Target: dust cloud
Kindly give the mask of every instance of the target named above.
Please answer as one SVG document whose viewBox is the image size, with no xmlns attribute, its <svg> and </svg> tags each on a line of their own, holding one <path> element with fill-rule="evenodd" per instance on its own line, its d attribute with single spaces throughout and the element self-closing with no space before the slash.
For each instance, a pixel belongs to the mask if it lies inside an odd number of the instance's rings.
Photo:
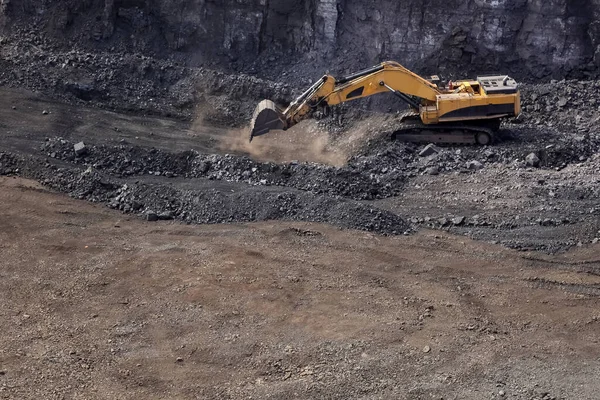
<svg viewBox="0 0 600 400">
<path fill-rule="evenodd" d="M 220 150 L 247 154 L 258 161 L 269 161 L 281 163 L 294 161 L 305 162 L 312 162 L 337 166 L 342 166 L 346 164 L 349 155 L 329 139 L 328 133 L 318 128 L 316 121 L 307 120 L 285 131 L 272 131 L 265 135 L 255 138 L 249 143 L 250 131 L 249 127 L 231 130 L 221 139 Z"/>
<path fill-rule="evenodd" d="M 389 134 L 392 130 L 390 121 L 393 117 L 382 115 L 374 115 L 355 122 L 342 134 L 335 140 L 335 146 L 350 157 L 360 152 L 372 140 L 376 140 Z"/>
<path fill-rule="evenodd" d="M 272 131 L 265 135 L 256 137 L 249 143 L 250 127 L 246 126 L 241 128 L 216 128 L 210 117 L 216 113 L 212 105 L 204 103 L 196 108 L 196 117 L 192 124 L 191 130 L 193 134 L 208 141 L 206 145 L 221 153 L 244 154 L 258 161 L 267 162 L 286 163 L 294 161 L 303 162 L 311 162 L 339 167 L 345 166 L 350 158 L 361 150 L 370 140 L 378 137 L 384 132 L 390 123 L 390 116 L 373 115 L 361 120 L 355 120 L 343 133 L 339 133 L 333 136 L 320 126 L 316 120 L 309 119 L 305 120 L 285 131 Z"/>
</svg>

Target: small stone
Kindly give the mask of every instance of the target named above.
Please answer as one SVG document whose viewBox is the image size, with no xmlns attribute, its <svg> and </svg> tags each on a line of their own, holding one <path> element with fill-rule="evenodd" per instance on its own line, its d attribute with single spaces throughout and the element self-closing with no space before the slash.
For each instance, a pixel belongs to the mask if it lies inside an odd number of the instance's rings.
<svg viewBox="0 0 600 400">
<path fill-rule="evenodd" d="M 538 219 L 538 223 L 542 226 L 549 226 L 553 225 L 553 221 L 551 219 L 547 218 L 543 219 Z"/>
<path fill-rule="evenodd" d="M 545 87 L 540 88 L 538 92 L 540 96 L 544 96 L 550 93 L 551 91 L 549 87 L 545 86 Z M 553 82 L 552 84 L 554 84 Z"/>
<path fill-rule="evenodd" d="M 459 216 L 452 219 L 452 223 L 456 226 L 458 226 L 462 225 L 465 221 L 465 217 L 463 216 Z"/>
<path fill-rule="evenodd" d="M 496 157 L 497 154 L 492 150 L 486 150 L 484 153 L 485 157 L 489 159 Z"/>
<path fill-rule="evenodd" d="M 42 113 L 43 115 L 47 115 L 50 113 L 46 110 L 43 110 Z"/>
<path fill-rule="evenodd" d="M 498 392 L 499 396 L 504 397 L 505 395 L 505 391 L 503 390 L 501 390 Z"/>
<path fill-rule="evenodd" d="M 436 146 L 433 144 L 429 144 L 419 152 L 419 156 L 424 157 L 434 154 L 439 153 L 440 149 Z"/>
<path fill-rule="evenodd" d="M 527 155 L 525 161 L 526 161 L 526 165 L 532 167 L 538 167 L 540 163 L 540 160 L 538 156 L 534 153 L 531 153 Z"/>
<path fill-rule="evenodd" d="M 561 97 L 557 103 L 559 107 L 564 107 L 566 106 L 568 102 L 568 98 L 564 97 Z"/>
<path fill-rule="evenodd" d="M 483 164 L 480 162 L 476 160 L 472 160 L 468 162 L 467 163 L 466 165 L 469 170 L 479 170 L 483 168 Z"/>
<path fill-rule="evenodd" d="M 443 227 L 448 225 L 449 224 L 449 220 L 447 218 L 443 217 L 442 217 L 436 221 L 440 224 L 439 225 Z"/>
<path fill-rule="evenodd" d="M 146 213 L 146 217 L 147 221 L 158 221 L 159 217 L 157 216 L 159 215 L 152 211 L 147 211 Z"/>
<path fill-rule="evenodd" d="M 439 168 L 436 166 L 432 166 L 427 169 L 426 172 L 429 175 L 438 175 L 439 173 Z"/>
<path fill-rule="evenodd" d="M 592 244 L 597 244 L 600 240 L 599 238 L 595 238 L 592 240 Z"/>
<path fill-rule="evenodd" d="M 84 142 L 79 142 L 74 145 L 74 150 L 76 154 L 76 155 L 80 156 L 85 155 L 88 151 L 87 147 L 85 146 Z"/>
<path fill-rule="evenodd" d="M 182 362 L 185 360 L 181 357 L 177 357 L 176 360 L 176 362 Z"/>
<path fill-rule="evenodd" d="M 429 353 L 431 350 L 430 346 L 426 345 L 427 346 L 424 346 L 423 350 L 422 348 L 423 353 Z"/>
<path fill-rule="evenodd" d="M 172 220 L 173 218 L 173 212 L 171 211 L 165 211 L 158 214 L 158 219 L 163 220 Z"/>
<path fill-rule="evenodd" d="M 16 110 L 18 108 L 16 106 L 12 106 L 12 110 Z"/>
</svg>

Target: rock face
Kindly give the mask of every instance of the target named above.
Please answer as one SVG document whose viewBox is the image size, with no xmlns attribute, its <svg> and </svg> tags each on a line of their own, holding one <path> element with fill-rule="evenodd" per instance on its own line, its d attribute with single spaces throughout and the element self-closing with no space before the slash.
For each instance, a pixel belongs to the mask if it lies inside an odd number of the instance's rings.
<svg viewBox="0 0 600 400">
<path fill-rule="evenodd" d="M 425 73 L 441 72 L 451 76 L 458 72 L 508 72 L 519 79 L 593 75 L 600 60 L 600 25 L 597 21 L 600 14 L 600 0 L 352 0 L 225 0 L 217 2 L 201 0 L 68 0 L 60 1 L 0 0 L 0 25 L 6 33 L 20 27 L 39 26 L 50 36 L 96 48 L 104 47 L 179 59 L 193 66 L 206 65 L 269 76 L 288 70 L 290 65 L 297 65 L 296 73 L 327 70 L 340 73 L 371 65 L 385 59 L 393 59 Z"/>
</svg>

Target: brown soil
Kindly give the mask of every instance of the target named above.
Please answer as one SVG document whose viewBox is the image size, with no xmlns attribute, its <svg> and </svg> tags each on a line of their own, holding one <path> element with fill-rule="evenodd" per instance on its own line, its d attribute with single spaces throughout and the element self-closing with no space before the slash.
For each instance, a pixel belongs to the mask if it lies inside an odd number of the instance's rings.
<svg viewBox="0 0 600 400">
<path fill-rule="evenodd" d="M 253 224 L 188 226 L 177 223 L 147 223 L 95 205 L 51 193 L 31 181 L 6 177 L 0 178 L 0 321 L 0 399 L 318 398 L 469 399 L 501 398 L 524 399 L 595 399 L 600 388 L 597 378 L 600 371 L 600 265 L 598 245 L 580 248 L 557 257 L 516 251 L 425 229 L 413 236 L 389 238 L 322 225 L 278 222 Z"/>
</svg>

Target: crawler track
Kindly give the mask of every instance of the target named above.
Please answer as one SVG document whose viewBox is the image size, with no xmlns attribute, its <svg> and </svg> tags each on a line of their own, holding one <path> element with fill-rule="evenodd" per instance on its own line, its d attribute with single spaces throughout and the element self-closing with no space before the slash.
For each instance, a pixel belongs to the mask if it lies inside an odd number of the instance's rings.
<svg viewBox="0 0 600 400">
<path fill-rule="evenodd" d="M 413 111 L 408 111 L 401 116 L 403 127 L 397 130 L 392 133 L 392 139 L 402 141 L 418 143 L 462 144 L 463 145 L 484 145 L 491 144 L 494 140 L 494 134 L 497 128 L 493 123 L 482 125 L 477 123 L 469 124 L 462 123 L 458 124 L 451 123 L 447 123 L 436 125 L 425 125 L 420 121 L 419 114 Z"/>
</svg>

